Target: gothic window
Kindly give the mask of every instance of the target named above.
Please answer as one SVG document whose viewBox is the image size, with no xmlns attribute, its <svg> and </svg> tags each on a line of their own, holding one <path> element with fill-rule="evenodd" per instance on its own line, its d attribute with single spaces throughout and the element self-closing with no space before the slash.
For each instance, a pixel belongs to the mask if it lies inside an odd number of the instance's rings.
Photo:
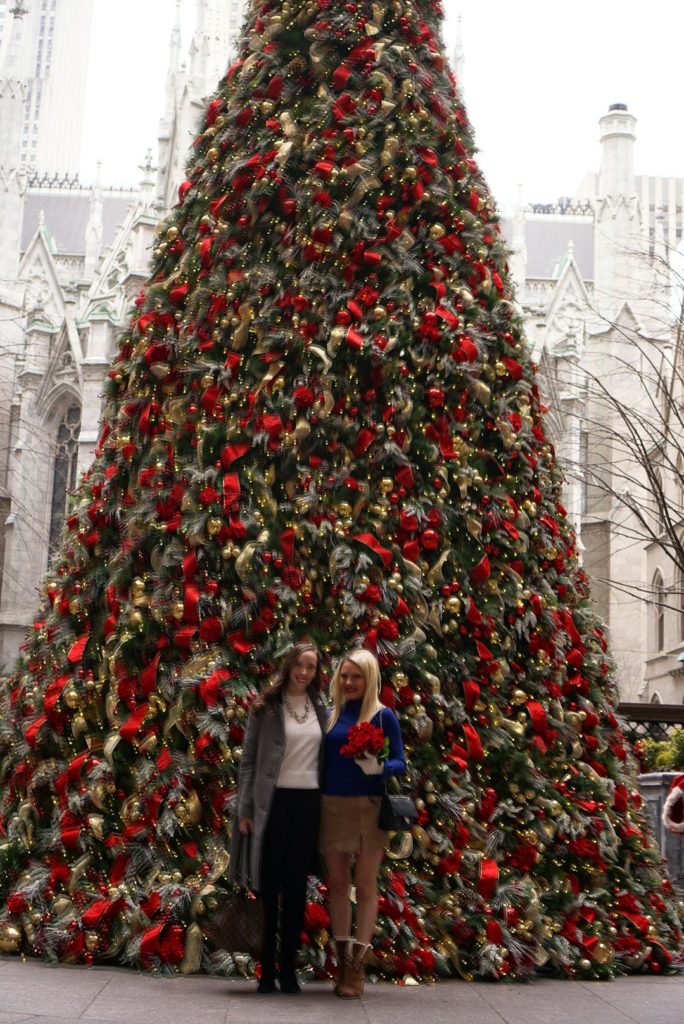
<svg viewBox="0 0 684 1024">
<path fill-rule="evenodd" d="M 684 511 L 684 455 L 680 452 L 677 457 L 676 468 L 676 486 L 677 490 L 676 503 L 677 510 L 681 515 Z"/>
<path fill-rule="evenodd" d="M 663 579 L 661 572 L 657 570 L 653 578 L 653 645 L 658 653 L 664 649 L 665 641 L 665 595 Z"/>
<path fill-rule="evenodd" d="M 582 430 L 580 436 L 580 468 L 579 466 L 581 485 L 581 515 L 586 515 L 588 511 L 589 471 L 589 434 L 587 430 Z"/>
<path fill-rule="evenodd" d="M 0 497 L 0 598 L 2 594 L 5 568 L 5 522 L 7 517 L 10 513 L 11 507 L 9 498 Z"/>
<path fill-rule="evenodd" d="M 652 696 L 650 700 L 650 704 L 655 705 L 661 705 L 663 702 L 660 694 L 656 690 Z"/>
<path fill-rule="evenodd" d="M 679 643 L 684 643 L 684 571 L 680 568 L 676 574 L 675 591 L 673 595 L 673 601 L 678 611 L 678 618 L 677 639 Z"/>
<path fill-rule="evenodd" d="M 81 422 L 81 409 L 77 406 L 70 406 L 60 424 L 57 433 L 54 464 L 49 542 L 49 554 L 54 554 L 64 522 L 69 492 L 75 488 L 76 480 L 78 449 L 78 440 Z"/>
<path fill-rule="evenodd" d="M 661 471 L 657 470 L 654 474 L 653 479 L 653 508 L 655 531 L 659 536 L 665 531 L 665 521 L 664 506 L 666 498 L 663 475 Z"/>
</svg>

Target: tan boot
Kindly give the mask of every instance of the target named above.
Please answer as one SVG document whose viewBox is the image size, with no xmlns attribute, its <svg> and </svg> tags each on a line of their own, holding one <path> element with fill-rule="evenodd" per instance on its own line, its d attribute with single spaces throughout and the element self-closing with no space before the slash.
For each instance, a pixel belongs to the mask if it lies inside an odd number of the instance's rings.
<svg viewBox="0 0 684 1024">
<path fill-rule="evenodd" d="M 338 990 L 340 986 L 345 984 L 346 978 L 347 950 L 348 943 L 351 941 L 348 936 L 339 938 L 335 937 L 334 943 L 337 965 L 336 972 L 334 978 L 334 991 L 336 995 L 339 994 Z"/>
<path fill-rule="evenodd" d="M 371 948 L 370 944 L 365 944 L 350 938 L 347 945 L 346 954 L 346 963 L 344 977 L 344 983 L 337 986 L 336 994 L 342 998 L 358 998 L 363 994 L 365 964 L 370 954 Z"/>
</svg>

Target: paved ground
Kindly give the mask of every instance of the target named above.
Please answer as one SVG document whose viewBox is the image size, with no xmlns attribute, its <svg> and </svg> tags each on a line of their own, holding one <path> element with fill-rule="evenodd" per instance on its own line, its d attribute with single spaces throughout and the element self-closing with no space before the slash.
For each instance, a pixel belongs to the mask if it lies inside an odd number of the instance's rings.
<svg viewBox="0 0 684 1024">
<path fill-rule="evenodd" d="M 54 967 L 2 957 L 0 961 L 0 1024 L 74 1024 L 78 1021 L 93 1024 L 333 1024 L 520 1024 L 684 1024 L 684 976 L 667 978 L 635 977 L 608 983 L 540 981 L 530 985 L 487 985 L 456 981 L 418 987 L 403 987 L 384 984 L 368 986 L 361 1002 L 345 1002 L 335 998 L 324 984 L 309 985 L 301 996 L 257 996 L 253 985 L 200 976 L 168 979 L 152 977 L 121 969 Z"/>
</svg>

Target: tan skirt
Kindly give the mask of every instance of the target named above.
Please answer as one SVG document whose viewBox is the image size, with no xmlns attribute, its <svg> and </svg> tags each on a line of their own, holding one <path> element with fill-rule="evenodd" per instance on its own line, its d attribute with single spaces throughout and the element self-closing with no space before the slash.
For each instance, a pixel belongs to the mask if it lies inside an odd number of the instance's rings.
<svg viewBox="0 0 684 1024">
<path fill-rule="evenodd" d="M 378 827 L 378 817 L 381 800 L 381 796 L 339 796 L 323 794 L 321 808 L 321 828 L 319 844 L 324 857 L 329 852 L 356 854 L 369 849 L 379 852 L 385 849 L 388 839 L 387 833 Z"/>
</svg>

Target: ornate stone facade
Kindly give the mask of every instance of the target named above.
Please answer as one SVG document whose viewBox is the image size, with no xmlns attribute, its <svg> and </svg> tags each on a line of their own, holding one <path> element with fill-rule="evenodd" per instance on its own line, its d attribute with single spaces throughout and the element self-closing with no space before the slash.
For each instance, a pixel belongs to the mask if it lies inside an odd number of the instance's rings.
<svg viewBox="0 0 684 1024">
<path fill-rule="evenodd" d="M 0 390 L 0 665 L 10 666 L 36 605 L 36 591 L 65 511 L 66 492 L 91 459 L 97 435 L 103 379 L 132 302 L 146 277 L 149 248 L 162 212 L 174 202 L 193 128 L 229 50 L 228 42 L 241 18 L 240 0 L 227 8 L 223 0 L 197 0 L 197 28 L 184 66 L 178 23 L 171 37 L 166 107 L 161 120 L 156 168 L 151 155 L 142 169 L 141 187 L 133 193 L 114 192 L 98 185 L 85 190 L 72 181 L 27 179 L 18 169 L 19 139 L 5 135 L 0 150 Z M 637 407 L 647 399 L 637 374 L 619 373 L 642 345 L 667 348 L 673 337 L 662 315 L 667 299 L 653 277 L 653 257 L 660 245 L 677 246 L 682 236 L 683 180 L 634 176 L 635 117 L 618 104 L 601 119 L 602 159 L 600 172 L 588 175 L 574 199 L 549 207 L 520 208 L 502 226 L 513 250 L 511 265 L 550 411 L 547 425 L 567 470 L 566 503 L 576 527 L 587 571 L 595 577 L 593 595 L 609 625 L 624 699 L 682 700 L 684 681 L 677 658 L 684 649 L 681 615 L 668 611 L 663 629 L 653 626 L 654 606 L 637 595 L 660 566 L 658 545 L 635 541 L 627 505 L 592 484 L 592 466 L 610 466 L 614 457 L 593 427 L 606 410 L 597 402 L 592 380 L 606 381 Z M 0 125 L 15 124 L 23 82 L 9 64 L 0 73 Z M 661 567 L 664 589 L 672 585 L 672 573 Z"/>
</svg>

